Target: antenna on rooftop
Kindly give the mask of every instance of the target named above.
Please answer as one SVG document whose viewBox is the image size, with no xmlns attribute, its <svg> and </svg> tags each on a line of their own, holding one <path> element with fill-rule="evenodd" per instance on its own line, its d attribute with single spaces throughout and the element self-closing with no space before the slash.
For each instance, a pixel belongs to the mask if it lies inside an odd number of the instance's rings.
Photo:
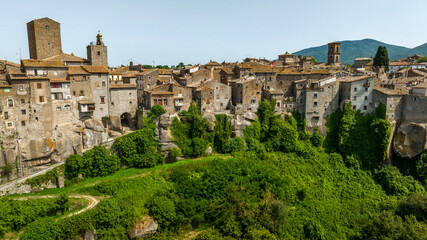
<svg viewBox="0 0 427 240">
<path fill-rule="evenodd" d="M 22 59 L 22 57 L 21 48 L 19 48 L 20 58 L 21 61 Z"/>
</svg>

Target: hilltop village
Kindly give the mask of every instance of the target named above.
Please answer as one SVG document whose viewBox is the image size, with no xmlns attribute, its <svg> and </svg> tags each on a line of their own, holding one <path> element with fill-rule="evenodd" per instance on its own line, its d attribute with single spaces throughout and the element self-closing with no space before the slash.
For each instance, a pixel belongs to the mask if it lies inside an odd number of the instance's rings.
<svg viewBox="0 0 427 240">
<path fill-rule="evenodd" d="M 217 62 L 212 60 L 203 65 L 183 66 L 177 69 L 144 68 L 142 64 L 130 62 L 128 66 L 113 68 L 108 65 L 108 50 L 102 35 L 98 33 L 95 41 L 88 44 L 85 58 L 62 52 L 60 23 L 48 18 L 41 18 L 27 23 L 30 59 L 23 59 L 18 63 L 0 60 L 0 114 L 1 142 L 0 167 L 8 163 L 17 166 L 11 179 L 24 176 L 57 162 L 62 162 L 71 154 L 79 153 L 96 145 L 107 143 L 122 134 L 142 127 L 142 116 L 155 105 L 162 105 L 169 115 L 166 122 L 179 112 L 188 109 L 192 102 L 199 103 L 204 117 L 215 120 L 214 114 L 224 113 L 232 118 L 236 135 L 241 134 L 241 130 L 257 117 L 256 113 L 260 100 L 274 98 L 276 102 L 276 112 L 286 114 L 297 110 L 305 118 L 309 129 L 319 128 L 321 133 L 326 134 L 326 123 L 330 115 L 350 100 L 353 108 L 365 114 L 372 113 L 380 103 L 385 104 L 389 120 L 395 123 L 427 123 L 427 65 L 416 61 L 423 56 L 416 55 L 390 63 L 390 70 L 374 69 L 371 58 L 356 58 L 352 68 L 340 61 L 341 46 L 339 42 L 330 42 L 325 53 L 328 57 L 328 63 L 318 63 L 310 56 L 297 56 L 287 52 L 278 56 L 277 60 L 247 58 L 240 62 Z M 408 153 L 403 140 L 408 137 L 405 129 L 400 129 L 401 156 L 414 156 L 423 150 Z M 157 137 L 163 141 L 163 151 L 171 148 L 169 131 L 160 129 Z"/>
</svg>

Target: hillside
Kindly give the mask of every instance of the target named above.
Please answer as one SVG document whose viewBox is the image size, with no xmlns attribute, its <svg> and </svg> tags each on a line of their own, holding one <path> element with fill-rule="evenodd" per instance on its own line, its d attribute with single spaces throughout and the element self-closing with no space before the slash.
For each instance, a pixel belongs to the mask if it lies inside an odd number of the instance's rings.
<svg viewBox="0 0 427 240">
<path fill-rule="evenodd" d="M 362 57 L 374 57 L 379 46 L 386 46 L 387 48 L 390 60 L 395 60 L 403 58 L 415 54 L 423 55 L 427 55 L 427 43 L 414 48 L 410 48 L 388 44 L 386 43 L 371 39 L 364 39 L 362 40 L 351 40 L 341 41 L 341 61 L 342 61 L 348 64 L 353 64 L 355 58 Z M 293 53 L 293 54 L 298 55 L 311 55 L 320 62 L 327 62 L 327 44 L 321 46 L 304 49 Z"/>
</svg>

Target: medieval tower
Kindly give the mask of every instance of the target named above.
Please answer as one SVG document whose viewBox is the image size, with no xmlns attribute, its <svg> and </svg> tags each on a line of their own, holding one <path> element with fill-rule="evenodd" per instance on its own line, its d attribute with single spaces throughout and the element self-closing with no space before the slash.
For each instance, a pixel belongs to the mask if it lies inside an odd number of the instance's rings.
<svg viewBox="0 0 427 240">
<path fill-rule="evenodd" d="M 328 43 L 328 65 L 340 64 L 340 53 L 341 43 L 339 42 L 331 42 L 333 43 Z"/>
<path fill-rule="evenodd" d="M 61 54 L 62 53 L 61 38 L 60 27 L 60 23 L 46 17 L 47 18 L 37 19 L 27 23 L 27 27 L 29 47 L 30 59 L 44 59 Z"/>
<path fill-rule="evenodd" d="M 95 46 L 92 42 L 91 44 L 87 46 L 87 57 L 91 64 L 92 65 L 102 65 L 108 68 L 108 63 L 107 48 L 104 44 L 102 38 L 102 36 L 99 32 L 97 35 L 97 41 Z"/>
</svg>

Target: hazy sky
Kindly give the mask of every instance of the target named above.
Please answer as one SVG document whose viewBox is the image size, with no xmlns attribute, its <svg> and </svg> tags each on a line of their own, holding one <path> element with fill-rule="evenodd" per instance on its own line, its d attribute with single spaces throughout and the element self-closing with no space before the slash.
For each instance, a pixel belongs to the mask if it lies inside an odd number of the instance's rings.
<svg viewBox="0 0 427 240">
<path fill-rule="evenodd" d="M 175 65 L 180 62 L 195 64 L 199 63 L 204 64 L 211 59 L 219 62 L 226 61 L 240 61 L 247 57 L 263 57 L 274 60 L 278 55 L 287 51 L 294 52 L 304 48 L 322 45 L 330 41 L 353 40 L 371 38 L 388 43 L 412 48 L 427 42 L 427 30 L 423 21 L 427 8 L 427 0 L 398 1 L 394 0 L 308 0 L 274 1 L 230 0 L 204 1 L 182 0 L 178 1 L 166 0 L 137 1 L 117 0 L 89 1 L 91 0 L 54 1 L 34 0 L 0 0 L 0 32 L 0 58 L 19 62 L 21 48 L 22 58 L 29 58 L 26 23 L 34 19 L 48 17 L 61 23 L 62 46 L 64 52 L 71 53 L 86 58 L 86 45 L 94 40 L 99 29 L 103 35 L 104 44 L 108 46 L 109 66 L 127 64 L 131 59 L 134 63 Z"/>
</svg>

